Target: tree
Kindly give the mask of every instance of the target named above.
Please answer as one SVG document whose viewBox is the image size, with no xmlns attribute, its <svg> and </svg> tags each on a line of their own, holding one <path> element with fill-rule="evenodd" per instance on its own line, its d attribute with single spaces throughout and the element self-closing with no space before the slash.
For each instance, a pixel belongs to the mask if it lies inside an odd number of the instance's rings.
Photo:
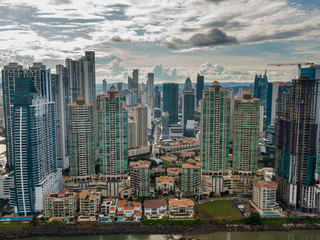
<svg viewBox="0 0 320 240">
<path fill-rule="evenodd" d="M 260 214 L 258 213 L 252 212 L 249 217 L 245 219 L 245 223 L 251 225 L 258 225 L 262 224 L 262 220 Z"/>
<path fill-rule="evenodd" d="M 40 222 L 36 214 L 34 214 L 30 222 L 31 225 L 35 227 L 36 226 L 38 226 Z"/>
</svg>

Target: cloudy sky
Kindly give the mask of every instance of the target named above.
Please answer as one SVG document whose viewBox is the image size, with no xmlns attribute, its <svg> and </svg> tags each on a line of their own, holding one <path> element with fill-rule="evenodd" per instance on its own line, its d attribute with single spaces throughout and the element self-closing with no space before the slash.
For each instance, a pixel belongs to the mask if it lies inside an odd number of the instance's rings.
<svg viewBox="0 0 320 240">
<path fill-rule="evenodd" d="M 270 81 L 286 81 L 297 75 L 297 67 L 267 67 L 267 63 L 290 62 L 294 63 L 306 61 L 320 63 L 320 4 L 318 0 L 144 0 L 27 0 L 0 0 L 0 68 L 11 62 L 18 62 L 27 67 L 34 61 L 42 62 L 54 70 L 56 64 L 63 63 L 66 57 L 77 59 L 87 50 L 94 50 L 96 54 L 96 62 L 97 82 L 101 82 L 104 77 L 109 82 L 125 81 L 133 68 L 140 68 L 140 80 L 145 81 L 148 72 L 154 71 L 156 83 L 171 81 L 183 82 L 188 75 L 194 81 L 198 72 L 204 75 L 206 81 L 218 80 L 219 81 L 246 82 L 253 81 L 255 73 L 263 73 L 266 67 Z"/>
</svg>

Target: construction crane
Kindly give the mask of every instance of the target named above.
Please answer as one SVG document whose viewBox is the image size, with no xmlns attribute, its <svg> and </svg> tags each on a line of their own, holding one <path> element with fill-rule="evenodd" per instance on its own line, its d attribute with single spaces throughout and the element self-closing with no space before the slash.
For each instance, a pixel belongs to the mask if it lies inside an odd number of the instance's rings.
<svg viewBox="0 0 320 240">
<path fill-rule="evenodd" d="M 310 66 L 314 65 L 314 63 L 302 62 L 300 63 L 271 63 L 266 65 L 269 66 L 298 66 L 298 75 L 300 78 L 301 70 L 301 66 L 304 65 L 310 65 Z"/>
</svg>

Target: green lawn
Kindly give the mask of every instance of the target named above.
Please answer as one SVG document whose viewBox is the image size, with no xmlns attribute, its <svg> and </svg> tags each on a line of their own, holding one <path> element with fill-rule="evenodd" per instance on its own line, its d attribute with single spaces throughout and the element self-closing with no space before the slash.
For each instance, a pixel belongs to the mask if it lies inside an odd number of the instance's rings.
<svg viewBox="0 0 320 240">
<path fill-rule="evenodd" d="M 31 225 L 28 224 L 30 223 L 16 222 L 10 222 L 4 223 L 6 222 L 1 222 L 0 225 L 0 230 L 3 229 L 8 229 L 21 228 L 25 228 Z"/>
<path fill-rule="evenodd" d="M 205 221 L 224 220 L 232 221 L 233 220 L 240 220 L 242 219 L 242 215 L 240 213 L 236 208 L 232 202 L 233 201 L 227 200 L 220 200 L 222 201 L 218 201 L 208 202 L 203 204 L 195 205 L 195 209 L 201 222 Z"/>
</svg>

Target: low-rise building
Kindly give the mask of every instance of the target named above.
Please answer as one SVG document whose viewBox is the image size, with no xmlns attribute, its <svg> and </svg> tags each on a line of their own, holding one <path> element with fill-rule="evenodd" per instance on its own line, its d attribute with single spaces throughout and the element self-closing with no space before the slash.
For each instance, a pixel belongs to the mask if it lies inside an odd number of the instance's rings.
<svg viewBox="0 0 320 240">
<path fill-rule="evenodd" d="M 101 193 L 94 190 L 84 190 L 80 193 L 79 200 L 79 207 L 80 205 L 79 214 L 87 216 L 94 215 L 99 212 L 99 209 L 101 201 Z"/>
<path fill-rule="evenodd" d="M 179 168 L 167 168 L 167 175 L 170 177 L 175 177 L 173 178 L 178 179 L 179 177 L 180 172 L 181 174 L 181 169 Z"/>
<path fill-rule="evenodd" d="M 133 193 L 138 197 L 149 197 L 150 193 L 150 172 L 149 168 L 150 166 L 150 162 L 148 161 L 141 161 L 143 160 L 135 162 L 130 162 L 130 167 L 131 173 L 130 171 L 131 181 L 131 188 L 133 189 Z"/>
<path fill-rule="evenodd" d="M 112 216 L 116 216 L 116 211 L 118 203 L 118 199 L 114 198 L 108 198 L 102 202 L 101 207 L 101 213 L 104 215 Z"/>
<path fill-rule="evenodd" d="M 77 193 L 71 192 L 66 189 L 63 189 L 57 193 L 53 192 L 47 195 L 43 198 L 43 205 L 44 207 L 43 212 L 44 216 L 49 218 L 52 217 L 64 218 L 67 217 L 73 217 L 77 214 L 78 208 L 78 204 L 79 194 Z"/>
<path fill-rule="evenodd" d="M 144 202 L 144 215 L 148 217 L 149 218 L 163 218 L 161 217 L 167 215 L 167 204 L 166 200 L 147 200 L 145 201 Z"/>
<path fill-rule="evenodd" d="M 118 218 L 120 217 L 129 218 L 133 218 L 138 221 L 141 219 L 142 212 L 141 203 L 139 202 L 133 202 L 125 200 L 120 200 L 118 204 L 117 213 Z"/>
<path fill-rule="evenodd" d="M 169 194 L 170 191 L 174 191 L 174 178 L 172 177 L 164 176 L 160 176 L 155 179 L 156 181 L 156 190 L 160 191 L 164 194 Z"/>
<path fill-rule="evenodd" d="M 191 151 L 189 152 L 183 152 L 180 154 L 182 158 L 190 158 L 195 156 L 195 152 Z"/>
<path fill-rule="evenodd" d="M 175 218 L 180 218 L 193 217 L 194 215 L 194 201 L 193 201 L 190 199 L 180 199 L 182 200 L 174 199 L 170 199 L 169 201 L 169 205 L 170 217 Z"/>
<path fill-rule="evenodd" d="M 253 182 L 253 196 L 252 200 L 253 204 L 261 210 L 261 211 L 266 212 L 274 211 L 279 209 L 279 205 L 276 201 L 276 192 L 278 185 L 276 182 L 270 181 L 257 181 Z"/>
</svg>

